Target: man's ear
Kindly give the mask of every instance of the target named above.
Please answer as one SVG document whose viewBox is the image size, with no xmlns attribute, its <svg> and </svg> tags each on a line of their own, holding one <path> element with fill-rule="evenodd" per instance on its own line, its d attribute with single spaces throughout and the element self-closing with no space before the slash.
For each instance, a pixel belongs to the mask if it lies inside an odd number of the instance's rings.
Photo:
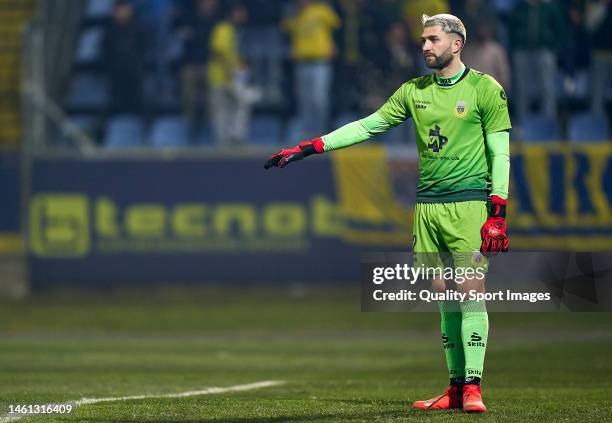
<svg viewBox="0 0 612 423">
<path fill-rule="evenodd" d="M 458 37 L 455 37 L 453 40 L 453 44 L 454 48 L 453 49 L 453 53 L 457 54 L 462 50 L 463 46 L 463 40 Z"/>
</svg>

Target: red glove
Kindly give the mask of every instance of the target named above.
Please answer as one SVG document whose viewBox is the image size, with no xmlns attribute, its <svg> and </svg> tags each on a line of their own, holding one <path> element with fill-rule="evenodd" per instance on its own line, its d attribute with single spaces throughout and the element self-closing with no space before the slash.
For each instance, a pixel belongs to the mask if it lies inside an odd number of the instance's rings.
<svg viewBox="0 0 612 423">
<path fill-rule="evenodd" d="M 301 142 L 298 146 L 283 150 L 271 156 L 265 163 L 264 168 L 268 169 L 272 167 L 277 167 L 282 168 L 292 161 L 296 161 L 313 154 L 320 154 L 324 152 L 324 144 L 322 138 L 317 138 L 310 141 Z"/>
<path fill-rule="evenodd" d="M 481 235 L 482 241 L 481 248 L 481 252 L 495 253 L 508 251 L 509 247 L 509 243 L 506 231 L 506 223 L 505 219 L 506 213 L 507 200 L 506 200 L 494 195 L 490 197 L 489 206 L 489 216 L 481 230 Z"/>
</svg>

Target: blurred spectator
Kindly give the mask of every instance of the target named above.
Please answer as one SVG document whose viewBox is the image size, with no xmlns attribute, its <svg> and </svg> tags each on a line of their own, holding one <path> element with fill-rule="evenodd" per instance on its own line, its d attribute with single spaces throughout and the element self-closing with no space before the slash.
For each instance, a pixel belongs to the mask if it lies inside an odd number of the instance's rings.
<svg viewBox="0 0 612 423">
<path fill-rule="evenodd" d="M 153 77 L 145 81 L 145 102 L 153 98 L 156 104 L 170 103 L 176 99 L 176 86 L 170 65 L 177 59 L 177 44 L 173 36 L 172 23 L 173 0 L 131 0 L 134 5 L 137 18 L 146 30 L 148 49 L 146 56 L 146 62 L 152 64 Z"/>
<path fill-rule="evenodd" d="M 143 29 L 134 18 L 134 8 L 130 1 L 120 0 L 114 5 L 112 19 L 105 33 L 103 44 L 103 52 L 105 68 L 110 85 L 111 101 L 111 113 L 131 113 L 138 114 L 143 113 L 143 79 L 145 68 L 145 54 L 146 50 L 145 35 Z"/>
<path fill-rule="evenodd" d="M 187 5 L 182 11 L 178 18 L 177 31 L 183 43 L 183 55 L 180 73 L 183 108 L 186 117 L 192 127 L 196 126 L 206 120 L 206 99 L 208 94 L 207 83 L 207 63 L 209 59 L 209 42 L 212 30 L 217 21 L 217 0 L 197 0 L 195 14 L 190 14 Z"/>
<path fill-rule="evenodd" d="M 466 44 L 462 54 L 462 59 L 467 66 L 492 76 L 506 91 L 509 90 L 511 82 L 511 71 L 508 57 L 505 50 L 494 38 L 495 27 L 488 21 L 483 21 L 474 27 L 474 35 Z"/>
<path fill-rule="evenodd" d="M 567 35 L 567 41 L 564 46 L 563 53 L 560 57 L 560 67 L 564 74 L 564 92 L 568 97 L 568 99 L 585 99 L 590 96 L 588 91 L 589 87 L 588 83 L 590 67 L 591 55 L 590 35 L 586 27 L 586 15 L 587 7 L 592 0 L 566 0 L 567 4 L 565 8 L 568 20 Z"/>
<path fill-rule="evenodd" d="M 329 123 L 332 75 L 332 60 L 336 53 L 336 48 L 333 37 L 333 31 L 341 26 L 341 20 L 333 9 L 325 3 L 315 0 L 298 0 L 298 9 L 295 16 L 284 21 L 283 26 L 290 33 L 292 44 L 292 56 L 295 66 L 296 91 L 298 106 L 298 117 L 304 137 L 314 136 L 325 132 Z"/>
<path fill-rule="evenodd" d="M 442 13 L 450 13 L 450 6 L 448 0 L 403 0 L 403 17 L 408 27 L 411 43 L 420 47 L 420 37 L 423 31 L 422 19 L 422 15 L 426 14 L 430 16 Z"/>
<path fill-rule="evenodd" d="M 412 78 L 415 74 L 415 62 L 410 50 L 408 39 L 408 34 L 405 25 L 400 22 L 395 22 L 390 25 L 385 35 L 385 41 L 384 48 L 385 54 L 388 58 L 387 65 L 382 68 L 388 73 L 386 78 L 389 85 L 393 88 L 397 87 L 406 81 Z"/>
<path fill-rule="evenodd" d="M 416 61 L 410 44 L 408 32 L 404 23 L 398 21 L 390 24 L 384 36 L 384 44 L 380 46 L 377 53 L 372 55 L 367 74 L 368 86 L 364 88 L 363 97 L 365 101 L 364 109 L 371 110 L 378 107 L 401 85 L 417 75 Z"/>
<path fill-rule="evenodd" d="M 352 65 L 357 65 L 360 59 L 360 42 L 362 21 L 366 0 L 339 0 L 338 3 L 341 9 L 341 15 L 344 23 L 342 33 L 342 58 L 343 62 Z"/>
<path fill-rule="evenodd" d="M 223 148 L 232 144 L 245 142 L 248 134 L 250 119 L 250 103 L 252 102 L 251 93 L 245 81 L 248 77 L 248 72 L 240 56 L 238 42 L 238 28 L 248 21 L 248 12 L 245 6 L 240 3 L 235 3 L 228 10 L 225 18 L 214 27 L 212 33 L 210 41 L 210 59 L 208 63 L 209 96 L 214 138 L 216 143 Z"/>
<path fill-rule="evenodd" d="M 497 11 L 491 1 L 479 0 L 465 0 L 459 4 L 455 11 L 455 15 L 461 19 L 465 26 L 468 32 L 476 33 L 480 24 L 485 23 L 489 24 L 493 30 L 493 38 L 496 38 L 496 32 L 498 25 Z"/>
<path fill-rule="evenodd" d="M 611 0 L 599 0 L 592 3 L 587 10 L 586 23 L 587 27 L 592 34 L 592 45 L 593 49 L 592 54 L 591 101 L 591 108 L 594 113 L 605 115 L 606 110 L 605 103 L 610 90 L 610 81 L 612 73 L 612 4 Z"/>
<path fill-rule="evenodd" d="M 513 51 L 512 55 L 514 66 L 514 97 L 519 121 L 529 112 L 530 100 L 529 85 L 534 79 L 538 88 L 537 96 L 540 101 L 540 109 L 546 115 L 555 117 L 556 113 L 557 55 L 563 44 L 565 27 L 561 11 L 556 2 L 539 0 L 523 0 L 516 5 L 510 16 L 510 38 Z"/>
<path fill-rule="evenodd" d="M 282 32 L 279 27 L 282 15 L 284 0 L 249 0 L 243 4 L 248 8 L 249 22 L 248 28 L 242 34 L 241 51 L 249 65 L 251 83 L 263 92 L 260 105 L 267 108 L 279 108 L 284 106 L 286 91 L 283 86 L 284 78 L 283 66 L 286 58 L 286 50 Z"/>
<path fill-rule="evenodd" d="M 371 1 L 365 1 L 362 7 L 362 14 L 361 19 L 363 28 L 362 33 L 362 50 L 366 59 L 378 52 L 381 42 L 384 38 L 387 31 L 391 24 L 401 19 L 401 5 L 399 0 L 380 0 L 375 2 Z"/>
<path fill-rule="evenodd" d="M 356 109 L 359 102 L 361 88 L 358 82 L 363 60 L 362 54 L 364 27 L 364 19 L 366 16 L 365 6 L 368 0 L 339 0 L 338 4 L 343 25 L 341 33 L 339 50 L 341 53 L 339 56 L 340 60 L 335 75 L 339 77 L 334 79 L 336 82 L 333 88 L 333 94 L 336 110 L 340 110 L 344 111 Z"/>
</svg>

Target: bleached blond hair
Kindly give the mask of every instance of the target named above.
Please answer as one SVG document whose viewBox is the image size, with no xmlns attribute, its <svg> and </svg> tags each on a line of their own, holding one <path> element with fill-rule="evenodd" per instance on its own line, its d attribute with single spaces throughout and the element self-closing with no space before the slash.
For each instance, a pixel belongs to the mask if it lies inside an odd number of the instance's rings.
<svg viewBox="0 0 612 423">
<path fill-rule="evenodd" d="M 423 13 L 422 17 L 422 21 L 423 27 L 440 26 L 445 33 L 449 34 L 453 33 L 461 36 L 463 41 L 463 45 L 465 45 L 467 38 L 466 30 L 464 25 L 461 20 L 457 17 L 453 15 L 449 14 L 438 14 L 433 16 L 429 16 Z"/>
</svg>

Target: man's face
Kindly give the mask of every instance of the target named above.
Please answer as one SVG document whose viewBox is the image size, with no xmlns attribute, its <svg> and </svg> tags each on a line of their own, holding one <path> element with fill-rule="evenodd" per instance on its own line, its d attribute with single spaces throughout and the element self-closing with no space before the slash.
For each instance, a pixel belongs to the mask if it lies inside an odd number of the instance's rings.
<svg viewBox="0 0 612 423">
<path fill-rule="evenodd" d="M 431 69 L 442 69 L 449 65 L 453 58 L 453 54 L 452 51 L 455 38 L 443 31 L 440 26 L 431 26 L 425 28 L 421 37 L 422 49 L 422 53 L 424 57 L 426 65 Z"/>
</svg>

